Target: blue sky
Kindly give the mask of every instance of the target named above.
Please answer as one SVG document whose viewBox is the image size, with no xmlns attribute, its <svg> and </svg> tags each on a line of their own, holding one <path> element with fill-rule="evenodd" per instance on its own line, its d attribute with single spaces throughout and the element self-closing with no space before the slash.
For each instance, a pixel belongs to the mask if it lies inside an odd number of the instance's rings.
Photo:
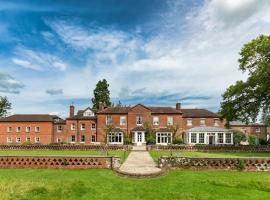
<svg viewBox="0 0 270 200">
<path fill-rule="evenodd" d="M 238 54 L 243 44 L 256 37 L 260 34 L 270 34 L 270 4 L 268 0 L 159 0 L 60 0 L 42 1 L 28 0 L 8 1 L 0 0 L 0 96 L 8 96 L 13 106 L 12 113 L 53 113 L 65 116 L 68 110 L 68 106 L 72 101 L 79 109 L 91 105 L 92 92 L 98 80 L 106 78 L 110 85 L 111 97 L 114 102 L 121 100 L 123 104 L 129 105 L 139 103 L 143 103 L 147 105 L 169 105 L 174 106 L 175 102 L 180 101 L 184 107 L 200 107 L 218 111 L 221 95 L 228 86 L 237 80 L 246 78 L 246 74 L 241 74 L 238 70 Z"/>
</svg>

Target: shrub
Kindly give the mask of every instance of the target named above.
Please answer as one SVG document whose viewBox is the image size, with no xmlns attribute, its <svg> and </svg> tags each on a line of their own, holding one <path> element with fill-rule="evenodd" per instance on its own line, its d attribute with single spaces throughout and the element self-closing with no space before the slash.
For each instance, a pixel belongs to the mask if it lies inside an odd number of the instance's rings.
<svg viewBox="0 0 270 200">
<path fill-rule="evenodd" d="M 183 140 L 180 138 L 176 139 L 173 139 L 173 144 L 183 144 Z"/>
<path fill-rule="evenodd" d="M 156 142 L 155 134 L 152 132 L 150 132 L 146 134 L 146 143 L 149 144 L 155 144 Z"/>
<path fill-rule="evenodd" d="M 32 142 L 30 141 L 25 141 L 21 144 L 24 145 L 32 145 Z"/>
<path fill-rule="evenodd" d="M 196 147 L 202 147 L 209 146 L 207 144 L 195 144 Z"/>
<path fill-rule="evenodd" d="M 125 135 L 124 140 L 124 144 L 126 144 L 127 145 L 132 143 L 132 140 L 129 136 Z"/>
<path fill-rule="evenodd" d="M 257 143 L 257 137 L 253 135 L 250 135 L 248 138 L 249 145 L 256 145 Z"/>
<path fill-rule="evenodd" d="M 239 145 L 240 143 L 240 142 L 248 140 L 247 139 L 247 138 L 246 134 L 239 130 L 233 130 L 233 136 L 234 144 Z"/>
<path fill-rule="evenodd" d="M 259 144 L 262 145 L 268 145 L 270 143 L 268 141 L 262 138 L 259 138 Z"/>
<path fill-rule="evenodd" d="M 241 171 L 245 170 L 246 166 L 245 161 L 241 160 L 239 160 L 239 164 L 238 167 L 239 171 Z"/>
</svg>

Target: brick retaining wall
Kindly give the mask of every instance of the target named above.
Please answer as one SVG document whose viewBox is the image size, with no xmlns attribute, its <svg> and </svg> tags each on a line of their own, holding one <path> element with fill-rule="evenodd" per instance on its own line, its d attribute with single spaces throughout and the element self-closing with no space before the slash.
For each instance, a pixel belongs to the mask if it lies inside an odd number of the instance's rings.
<svg viewBox="0 0 270 200">
<path fill-rule="evenodd" d="M 132 147 L 128 145 L 0 145 L 0 150 L 131 150 Z"/>
<path fill-rule="evenodd" d="M 216 145 L 197 146 L 179 145 L 148 145 L 147 148 L 147 150 L 170 150 L 189 151 L 193 151 L 212 152 L 270 152 L 270 147 L 269 145 L 261 146 L 238 146 L 228 145 L 224 146 Z"/>
<path fill-rule="evenodd" d="M 250 171 L 270 171 L 270 158 L 201 158 L 179 157 L 161 157 L 159 160 L 159 164 L 158 164 L 160 168 L 167 168 L 165 169 L 172 168 L 193 169 L 211 169 L 232 170 L 241 170 L 239 169 Z"/>
<path fill-rule="evenodd" d="M 118 169 L 120 166 L 120 158 L 118 157 L 95 157 L 63 156 L 0 156 L 0 168 L 54 168 L 77 169 L 97 168 L 108 169 Z"/>
</svg>

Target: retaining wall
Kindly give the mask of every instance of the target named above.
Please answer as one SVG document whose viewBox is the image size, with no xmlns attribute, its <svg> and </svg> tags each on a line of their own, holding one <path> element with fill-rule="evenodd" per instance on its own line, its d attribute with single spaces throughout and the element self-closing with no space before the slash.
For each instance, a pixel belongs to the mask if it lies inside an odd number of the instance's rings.
<svg viewBox="0 0 270 200">
<path fill-rule="evenodd" d="M 96 168 L 109 169 L 118 169 L 120 166 L 120 158 L 118 157 L 95 157 L 63 156 L 0 156 L 0 168 L 55 168 L 78 169 Z"/>
<path fill-rule="evenodd" d="M 199 158 L 179 157 L 161 157 L 158 164 L 160 168 L 164 168 L 167 169 L 172 168 L 193 169 L 210 169 L 231 170 L 237 170 L 258 171 L 270 171 L 270 158 Z"/>
<path fill-rule="evenodd" d="M 223 146 L 217 145 L 212 145 L 198 146 L 178 145 L 148 145 L 147 148 L 147 150 L 170 150 L 189 151 L 193 151 L 212 152 L 270 152 L 270 147 L 269 145 L 261 146 L 248 146 L 250 145 L 245 146 L 241 145 L 243 146 L 224 145 Z"/>
</svg>

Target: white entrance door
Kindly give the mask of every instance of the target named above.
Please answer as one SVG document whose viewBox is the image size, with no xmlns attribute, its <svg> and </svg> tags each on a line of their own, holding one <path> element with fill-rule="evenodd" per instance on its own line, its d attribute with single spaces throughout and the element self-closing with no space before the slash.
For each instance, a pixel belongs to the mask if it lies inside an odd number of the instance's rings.
<svg viewBox="0 0 270 200">
<path fill-rule="evenodd" d="M 137 132 L 137 145 L 142 145 L 142 132 Z"/>
</svg>

